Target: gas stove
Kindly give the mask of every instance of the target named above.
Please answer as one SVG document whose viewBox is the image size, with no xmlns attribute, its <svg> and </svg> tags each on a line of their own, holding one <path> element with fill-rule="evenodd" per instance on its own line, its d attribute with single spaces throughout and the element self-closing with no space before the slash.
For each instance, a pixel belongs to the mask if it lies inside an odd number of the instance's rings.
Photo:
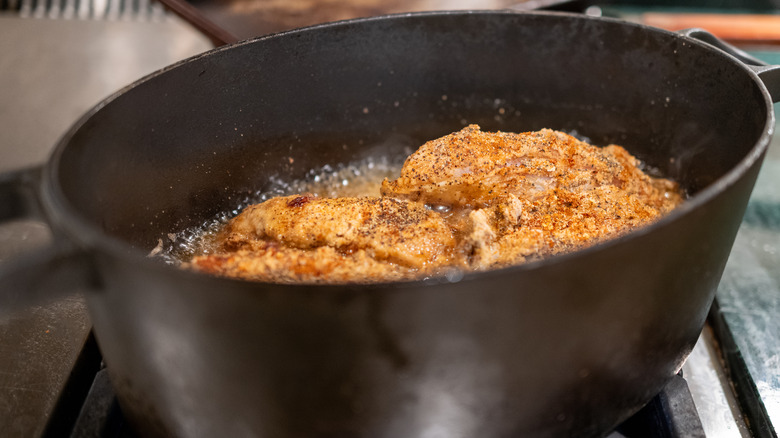
<svg viewBox="0 0 780 438">
<path fill-rule="evenodd" d="M 650 436 L 776 437 L 780 426 L 780 205 L 780 137 L 776 135 L 760 176 L 704 332 L 680 374 L 640 412 L 615 430 L 609 438 Z M 175 17 L 148 19 L 73 20 L 20 18 L 17 14 L 0 14 L 0 79 L 5 85 L 0 88 L 0 126 L 5 134 L 0 146 L 0 172 L 41 163 L 60 134 L 86 110 L 109 93 L 158 68 L 213 47 L 203 35 Z M 0 320 L 0 429 L 7 436 L 133 437 L 132 427 L 125 422 L 102 364 L 99 350 L 91 334 L 83 300 L 71 297 Z M 49 234 L 39 223 L 14 223 L 0 226 L 0 261 L 44 242 Z M 754 54 L 772 64 L 780 64 L 780 46 L 749 47 Z"/>
<path fill-rule="evenodd" d="M 743 360 L 720 347 L 733 343 L 720 311 L 716 303 L 700 339 L 683 368 L 647 405 L 612 431 L 606 438 L 739 437 L 776 437 L 766 415 L 757 404 L 761 401 L 735 389 L 739 386 L 750 387 L 751 378 Z M 107 371 L 102 363 L 99 348 L 93 337 L 89 336 L 71 370 L 71 374 L 42 433 L 44 437 L 94 438 L 135 438 L 139 437 L 122 413 Z M 723 365 L 728 360 L 729 376 Z"/>
</svg>

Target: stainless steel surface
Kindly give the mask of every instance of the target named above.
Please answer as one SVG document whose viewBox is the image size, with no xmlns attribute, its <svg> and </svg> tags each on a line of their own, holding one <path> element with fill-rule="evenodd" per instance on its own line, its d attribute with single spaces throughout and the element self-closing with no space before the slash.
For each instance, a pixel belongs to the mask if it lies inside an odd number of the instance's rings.
<svg viewBox="0 0 780 438">
<path fill-rule="evenodd" d="M 22 19 L 9 15 L 0 15 L 0 107 L 0 126 L 3 130 L 0 172 L 43 162 L 57 139 L 78 117 L 104 97 L 146 74 L 173 62 L 201 52 L 211 47 L 207 40 L 180 21 L 172 18 L 160 22 L 53 20 Z"/>
<path fill-rule="evenodd" d="M 74 19 L 145 20 L 159 20 L 164 18 L 165 11 L 162 5 L 152 0 L 20 0 L 16 0 L 19 7 L 19 15 L 24 18 L 51 18 Z M 9 9 L 15 9 L 15 5 L 10 5 Z"/>
<path fill-rule="evenodd" d="M 89 108 L 107 95 L 140 77 L 166 65 L 211 48 L 208 40 L 177 19 L 167 18 L 161 21 L 101 21 L 26 19 L 0 14 L 0 172 L 42 163 L 60 135 Z M 90 328 L 83 299 L 74 296 L 0 320 L 0 433 L 5 437 L 33 437 L 41 434 Z M 0 264 L 12 255 L 32 249 L 49 239 L 49 232 L 42 224 L 32 221 L 18 221 L 0 226 Z"/>
<path fill-rule="evenodd" d="M 708 438 L 738 438 L 751 436 L 740 411 L 740 408 L 734 395 L 724 369 L 722 365 L 712 331 L 709 327 L 705 327 L 700 338 L 683 367 L 683 375 L 687 382 L 705 432 Z"/>
<path fill-rule="evenodd" d="M 705 434 L 709 438 L 747 438 L 751 436 L 748 428 L 743 419 L 738 405 L 720 360 L 712 330 L 707 325 L 683 367 L 682 372 L 689 389 Z M 606 438 L 627 438 L 619 432 L 613 432 Z"/>
</svg>

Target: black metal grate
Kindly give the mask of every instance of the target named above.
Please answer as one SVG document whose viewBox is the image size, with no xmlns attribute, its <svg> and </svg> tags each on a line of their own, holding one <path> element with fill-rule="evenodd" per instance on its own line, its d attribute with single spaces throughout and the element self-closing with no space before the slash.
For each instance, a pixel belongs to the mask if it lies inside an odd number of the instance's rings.
<svg viewBox="0 0 780 438">
<path fill-rule="evenodd" d="M 25 18 L 74 19 L 113 20 L 139 20 L 160 19 L 164 18 L 166 12 L 162 5 L 154 0 L 0 0 L 0 11 L 14 13 Z"/>
<path fill-rule="evenodd" d="M 72 398 L 61 400 L 49 425 L 44 438 L 54 437 L 85 438 L 139 438 L 126 421 L 117 402 L 113 388 L 105 368 L 94 374 L 89 390 L 84 384 L 85 380 L 80 378 L 81 394 L 89 393 L 77 400 Z M 686 381 L 681 374 L 674 377 L 658 395 L 636 414 L 617 428 L 608 438 L 704 438 L 705 434 Z M 82 353 L 90 358 L 93 369 L 96 362 L 95 356 L 99 356 L 96 343 L 92 342 L 84 350 L 94 350 L 89 354 Z M 78 417 L 72 414 L 81 407 Z M 66 407 L 68 413 L 61 412 Z"/>
</svg>

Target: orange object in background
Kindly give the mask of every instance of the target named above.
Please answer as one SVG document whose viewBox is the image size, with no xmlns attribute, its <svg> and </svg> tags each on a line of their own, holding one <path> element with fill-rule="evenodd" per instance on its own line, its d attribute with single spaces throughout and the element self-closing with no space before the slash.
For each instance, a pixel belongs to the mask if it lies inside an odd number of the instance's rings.
<svg viewBox="0 0 780 438">
<path fill-rule="evenodd" d="M 780 15 L 738 14 L 690 13 L 643 13 L 641 17 L 641 23 L 648 25 L 674 31 L 690 28 L 703 28 L 719 38 L 735 44 L 773 44 L 780 45 Z"/>
</svg>

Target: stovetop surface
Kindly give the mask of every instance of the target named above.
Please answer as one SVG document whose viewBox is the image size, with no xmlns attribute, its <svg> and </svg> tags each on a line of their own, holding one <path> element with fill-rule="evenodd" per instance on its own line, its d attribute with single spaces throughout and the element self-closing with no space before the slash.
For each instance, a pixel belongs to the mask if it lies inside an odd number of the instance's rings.
<svg viewBox="0 0 780 438">
<path fill-rule="evenodd" d="M 93 21 L 21 19 L 14 15 L 0 13 L 0 107 L 0 128 L 4 133 L 0 148 L 0 172 L 43 163 L 60 134 L 91 106 L 107 95 L 147 73 L 181 59 L 209 49 L 211 45 L 202 35 L 179 20 L 170 18 L 159 21 Z M 738 400 L 719 402 L 746 405 L 754 417 L 752 427 L 763 420 L 761 436 L 777 436 L 780 419 L 780 136 L 775 135 L 717 294 L 718 306 L 713 318 L 715 329 L 731 336 L 722 345 L 726 363 L 733 368 L 742 367 L 747 377 L 739 382 Z M 89 342 L 89 324 L 83 300 L 76 296 L 31 309 L 0 320 L 0 428 L 5 436 L 41 436 L 50 420 L 84 344 Z M 15 254 L 41 244 L 49 238 L 48 231 L 41 224 L 25 221 L 0 226 L 0 263 Z M 708 412 L 707 405 L 717 398 L 698 386 L 698 376 L 686 376 L 698 410 Z M 773 64 L 780 64 L 780 45 L 752 48 L 753 53 Z M 745 436 L 744 426 L 727 426 L 728 431 L 712 433 L 707 418 L 702 418 L 708 436 Z M 733 406 L 720 406 L 719 415 L 734 410 Z M 713 360 L 697 358 L 695 349 L 691 362 Z M 728 399 L 730 388 L 722 388 Z"/>
</svg>

